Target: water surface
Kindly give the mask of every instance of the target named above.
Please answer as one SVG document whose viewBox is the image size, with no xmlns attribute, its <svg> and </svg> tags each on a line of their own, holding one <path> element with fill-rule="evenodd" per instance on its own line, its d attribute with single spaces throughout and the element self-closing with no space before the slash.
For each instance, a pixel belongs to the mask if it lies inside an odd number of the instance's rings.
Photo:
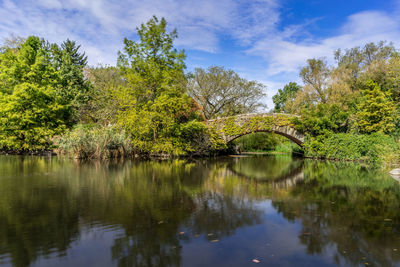
<svg viewBox="0 0 400 267">
<path fill-rule="evenodd" d="M 69 159 L 34 157 L 0 156 L 0 264 L 6 266 L 237 266 L 400 266 L 400 184 L 384 173 L 354 164 L 302 160 L 284 156 L 232 157 L 215 159 L 156 161 L 77 162 Z"/>
</svg>

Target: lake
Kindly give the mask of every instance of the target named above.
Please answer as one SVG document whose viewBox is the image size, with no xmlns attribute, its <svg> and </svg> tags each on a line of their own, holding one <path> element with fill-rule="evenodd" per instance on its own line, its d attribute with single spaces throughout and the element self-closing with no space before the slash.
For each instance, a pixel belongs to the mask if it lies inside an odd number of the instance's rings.
<svg viewBox="0 0 400 267">
<path fill-rule="evenodd" d="M 0 156 L 0 265 L 13 266 L 247 266 L 400 266 L 400 187 L 398 182 L 382 171 L 367 168 L 357 164 L 305 160 L 283 156 L 243 156 L 206 159 L 159 161 L 138 161 L 82 162 L 55 157 Z"/>
</svg>

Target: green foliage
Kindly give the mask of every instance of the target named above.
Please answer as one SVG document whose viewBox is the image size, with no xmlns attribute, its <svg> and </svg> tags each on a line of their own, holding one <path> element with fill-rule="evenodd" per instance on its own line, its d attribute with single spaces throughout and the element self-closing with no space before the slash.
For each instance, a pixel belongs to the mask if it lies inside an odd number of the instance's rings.
<svg viewBox="0 0 400 267">
<path fill-rule="evenodd" d="M 306 156 L 317 157 L 329 159 L 348 160 L 359 160 L 374 164 L 390 164 L 399 160 L 398 155 L 399 143 L 394 140 L 394 138 L 388 136 L 380 133 L 376 133 L 369 135 L 361 135 L 340 133 L 338 134 L 332 134 L 325 138 L 322 136 L 318 136 L 314 138 L 310 138 L 305 142 L 304 147 Z"/>
<path fill-rule="evenodd" d="M 347 132 L 349 128 L 348 121 L 349 115 L 350 117 L 350 112 L 344 111 L 341 108 L 338 104 L 319 104 L 312 108 L 303 108 L 301 112 L 301 118 L 294 118 L 294 122 L 297 129 L 312 136 L 326 135 L 332 133 Z"/>
<path fill-rule="evenodd" d="M 132 94 L 132 99 L 139 108 L 146 105 L 149 101 L 153 101 L 163 93 L 182 94 L 184 88 L 183 86 L 186 81 L 184 73 L 185 65 L 184 60 L 186 56 L 183 50 L 178 52 L 173 46 L 173 42 L 177 37 L 176 29 L 169 33 L 166 32 L 167 23 L 164 18 L 159 21 L 155 16 L 146 23 L 136 29 L 139 36 L 139 41 L 135 42 L 125 38 L 123 52 L 119 52 L 118 66 L 120 67 L 131 88 L 129 93 Z"/>
<path fill-rule="evenodd" d="M 358 111 L 356 114 L 357 120 L 356 125 L 361 133 L 381 132 L 385 133 L 389 133 L 394 131 L 395 126 L 394 122 L 395 106 L 394 102 L 390 98 L 391 95 L 390 92 L 383 92 L 380 87 L 373 81 L 370 80 L 366 82 L 365 87 L 362 92 L 362 97 L 357 107 Z"/>
<path fill-rule="evenodd" d="M 374 62 L 379 61 L 383 61 L 387 60 L 396 55 L 396 50 L 392 43 L 387 44 L 382 41 L 376 44 L 374 43 L 368 43 L 363 47 L 355 47 L 350 49 L 346 49 L 343 53 L 341 49 L 336 50 L 334 54 L 337 62 L 338 66 L 345 69 L 350 70 L 353 80 L 352 82 L 359 78 L 360 74 L 370 67 Z"/>
<path fill-rule="evenodd" d="M 307 65 L 301 69 L 300 73 L 300 77 L 301 77 L 306 87 L 306 89 L 310 89 L 310 93 L 311 101 L 315 101 L 321 103 L 326 103 L 328 99 L 327 90 L 328 92 L 328 83 L 327 83 L 330 73 L 329 67 L 328 67 L 325 59 L 307 59 Z"/>
<path fill-rule="evenodd" d="M 292 122 L 293 116 L 282 114 L 276 114 L 268 116 L 263 115 L 259 116 L 252 116 L 248 118 L 233 117 L 229 117 L 218 119 L 213 120 L 208 122 L 208 127 L 214 128 L 217 132 L 226 136 L 233 136 L 242 135 L 259 131 L 271 131 L 274 126 L 293 126 Z"/>
<path fill-rule="evenodd" d="M 239 146 L 241 151 L 271 151 L 275 149 L 277 145 L 283 141 L 282 138 L 285 138 L 272 133 L 262 132 L 257 132 L 252 134 L 246 135 L 236 139 L 233 141 L 236 146 Z"/>
<path fill-rule="evenodd" d="M 272 97 L 275 106 L 274 108 L 275 112 L 289 112 L 289 111 L 286 106 L 286 105 L 288 101 L 293 101 L 297 93 L 301 88 L 301 86 L 294 82 L 290 82 L 290 83 L 285 85 L 283 89 L 279 89 L 277 94 Z"/>
<path fill-rule="evenodd" d="M 40 87 L 34 84 L 22 83 L 13 88 L 13 94 L 0 94 L 0 149 L 19 150 L 25 151 L 34 150 L 42 150 L 51 147 L 51 137 L 62 132 L 65 128 L 64 118 L 67 111 L 66 107 L 60 104 L 58 98 L 51 87 Z"/>
<path fill-rule="evenodd" d="M 302 153 L 302 149 L 295 143 L 289 140 L 285 137 L 269 132 L 258 132 L 246 135 L 245 135 L 238 138 L 233 141 L 234 145 L 241 151 L 254 152 L 260 152 L 269 151 L 285 153 L 289 154 L 293 152 Z"/>
<path fill-rule="evenodd" d="M 128 156 L 132 153 L 131 143 L 126 133 L 114 127 L 102 127 L 92 124 L 78 124 L 71 130 L 55 139 L 55 144 L 58 148 L 58 152 L 62 154 L 67 154 L 80 159 L 102 159 Z"/>
<path fill-rule="evenodd" d="M 304 152 L 302 148 L 302 147 L 291 141 L 281 141 L 280 143 L 275 146 L 274 151 L 277 152 L 285 153 L 290 154 L 294 153 L 297 154 L 303 154 Z"/>
<path fill-rule="evenodd" d="M 55 68 L 58 72 L 60 80 L 58 84 L 61 88 L 60 95 L 65 104 L 74 107 L 73 111 L 77 111 L 80 106 L 87 101 L 86 96 L 87 92 L 89 89 L 89 83 L 84 79 L 83 70 L 87 63 L 87 57 L 79 52 L 80 45 L 76 45 L 76 42 L 68 39 L 59 46 L 52 44 L 52 54 L 54 57 L 54 62 Z M 77 120 L 76 117 L 71 119 Z"/>
<path fill-rule="evenodd" d="M 82 70 L 86 63 L 86 57 L 78 52 L 79 48 L 75 43 L 68 40 L 59 47 L 55 44 L 50 44 L 37 37 L 31 36 L 24 41 L 20 40 L 15 46 L 3 48 L 0 54 L 0 134 L 1 138 L 0 149 L 29 151 L 49 149 L 51 145 L 51 138 L 73 124 L 76 120 L 75 113 L 78 103 L 81 103 L 87 87 L 87 83 L 84 79 Z"/>
<path fill-rule="evenodd" d="M 143 24 L 137 29 L 140 40 L 136 42 L 126 39 L 124 41 L 124 53 L 120 52 L 119 65 L 123 76 L 127 82 L 126 86 L 118 88 L 115 94 L 118 99 L 120 111 L 118 115 L 117 123 L 130 134 L 134 150 L 138 153 L 163 154 L 163 153 L 179 155 L 195 151 L 193 140 L 205 133 L 205 127 L 199 121 L 200 113 L 192 99 L 184 93 L 186 81 L 184 73 L 185 66 L 184 62 L 185 56 L 184 51 L 177 51 L 173 46 L 173 42 L 177 35 L 175 30 L 170 33 L 165 32 L 167 24 L 164 18 L 160 20 L 154 17 L 145 24 Z"/>
<path fill-rule="evenodd" d="M 126 82 L 122 76 L 121 72 L 118 68 L 109 66 L 98 66 L 85 69 L 86 75 L 91 83 L 87 96 L 88 101 L 80 107 L 80 121 L 90 123 L 97 123 L 104 126 L 116 123 L 120 104 L 117 95 L 118 89 L 126 87 Z"/>
</svg>

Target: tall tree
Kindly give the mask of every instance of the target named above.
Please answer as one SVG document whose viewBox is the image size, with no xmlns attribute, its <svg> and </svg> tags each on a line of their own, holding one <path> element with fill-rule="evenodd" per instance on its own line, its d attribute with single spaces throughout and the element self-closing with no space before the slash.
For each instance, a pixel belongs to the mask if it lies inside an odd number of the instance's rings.
<svg viewBox="0 0 400 267">
<path fill-rule="evenodd" d="M 196 68 L 192 77 L 189 82 L 188 87 L 189 93 L 202 107 L 204 115 L 207 119 L 214 118 L 218 116 L 227 116 L 245 113 L 254 112 L 266 106 L 260 102 L 265 95 L 264 91 L 267 88 L 262 84 L 255 81 L 249 81 L 241 77 L 232 70 L 227 70 L 219 66 L 214 66 L 207 69 Z"/>
<path fill-rule="evenodd" d="M 86 122 L 93 122 L 105 125 L 114 124 L 116 121 L 119 109 L 119 103 L 118 99 L 115 95 L 119 88 L 123 88 L 126 87 L 127 83 L 123 77 L 120 70 L 116 67 L 108 66 L 89 67 L 85 69 L 85 75 L 90 82 L 91 85 L 87 94 L 88 100 L 85 104 L 81 106 L 79 113 L 81 121 Z"/>
<path fill-rule="evenodd" d="M 378 43 L 368 43 L 363 47 L 355 47 L 350 49 L 346 49 L 344 52 L 340 49 L 336 50 L 334 54 L 336 60 L 339 67 L 345 68 L 351 70 L 352 75 L 354 79 L 357 79 L 362 71 L 364 71 L 375 61 L 387 60 L 396 54 L 396 50 L 392 43 L 386 44 L 387 43 L 382 41 Z"/>
<path fill-rule="evenodd" d="M 51 46 L 54 57 L 54 68 L 59 71 L 60 79 L 59 84 L 60 88 L 59 93 L 65 105 L 71 105 L 71 114 L 69 120 L 70 125 L 71 125 L 79 120 L 79 109 L 88 101 L 87 94 L 90 88 L 90 83 L 85 79 L 83 71 L 87 64 L 87 56 L 79 51 L 81 46 L 68 39 L 59 46 L 55 44 Z"/>
<path fill-rule="evenodd" d="M 290 112 L 291 110 L 289 107 L 294 100 L 298 91 L 301 89 L 301 86 L 294 82 L 290 82 L 290 83 L 285 85 L 283 89 L 279 89 L 277 94 L 272 97 L 275 106 L 274 108 L 275 112 Z"/>
<path fill-rule="evenodd" d="M 185 53 L 174 48 L 173 41 L 177 36 L 176 29 L 169 33 L 166 31 L 167 23 L 163 17 L 160 21 L 155 16 L 146 23 L 141 25 L 137 30 L 140 40 L 136 42 L 126 39 L 124 40 L 125 48 L 119 54 L 118 64 L 127 83 L 127 87 L 121 87 L 116 94 L 120 102 L 119 124 L 131 134 L 133 145 L 138 151 L 153 152 L 183 153 L 191 149 L 191 141 L 194 139 L 187 136 L 203 129 L 202 124 L 197 122 L 198 112 L 191 98 L 185 94 L 186 78 L 184 72 L 185 66 L 184 62 Z"/>
<path fill-rule="evenodd" d="M 385 133 L 389 133 L 394 131 L 395 125 L 395 120 L 394 116 L 395 112 L 395 105 L 393 101 L 391 101 L 391 96 L 390 92 L 383 92 L 379 86 L 374 81 L 368 80 L 365 85 L 366 88 L 362 91 L 362 97 L 360 102 L 357 107 L 358 111 L 356 114 L 358 130 L 362 133 L 381 132 Z"/>
<path fill-rule="evenodd" d="M 330 71 L 325 60 L 323 59 L 309 59 L 306 66 L 301 69 L 300 75 L 305 85 L 305 90 L 308 94 L 312 102 L 321 103 L 326 103 L 328 98 L 328 80 L 330 73 Z"/>
<path fill-rule="evenodd" d="M 39 150 L 48 148 L 51 143 L 51 137 L 56 134 L 60 133 L 65 129 L 68 118 L 68 114 L 70 114 L 68 105 L 65 105 L 58 92 L 62 89 L 59 82 L 60 78 L 59 72 L 55 69 L 52 59 L 54 58 L 51 52 L 51 45 L 37 37 L 32 36 L 27 38 L 25 42 L 15 49 L 7 49 L 0 53 L 0 76 L 2 83 L 0 90 L 0 149 L 27 150 Z"/>
</svg>

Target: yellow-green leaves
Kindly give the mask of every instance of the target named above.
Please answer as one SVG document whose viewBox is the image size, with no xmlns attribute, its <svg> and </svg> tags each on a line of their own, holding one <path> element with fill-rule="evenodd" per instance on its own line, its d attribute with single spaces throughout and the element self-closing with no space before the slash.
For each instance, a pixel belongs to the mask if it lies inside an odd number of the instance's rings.
<svg viewBox="0 0 400 267">
<path fill-rule="evenodd" d="M 362 97 L 360 102 L 357 107 L 358 111 L 356 114 L 357 120 L 356 124 L 359 129 L 360 133 L 367 133 L 376 132 L 389 133 L 395 130 L 394 118 L 395 110 L 395 105 L 393 101 L 391 101 L 391 96 L 390 92 L 383 92 L 379 86 L 375 83 L 370 80 L 366 82 L 366 88 L 362 92 Z"/>
</svg>

